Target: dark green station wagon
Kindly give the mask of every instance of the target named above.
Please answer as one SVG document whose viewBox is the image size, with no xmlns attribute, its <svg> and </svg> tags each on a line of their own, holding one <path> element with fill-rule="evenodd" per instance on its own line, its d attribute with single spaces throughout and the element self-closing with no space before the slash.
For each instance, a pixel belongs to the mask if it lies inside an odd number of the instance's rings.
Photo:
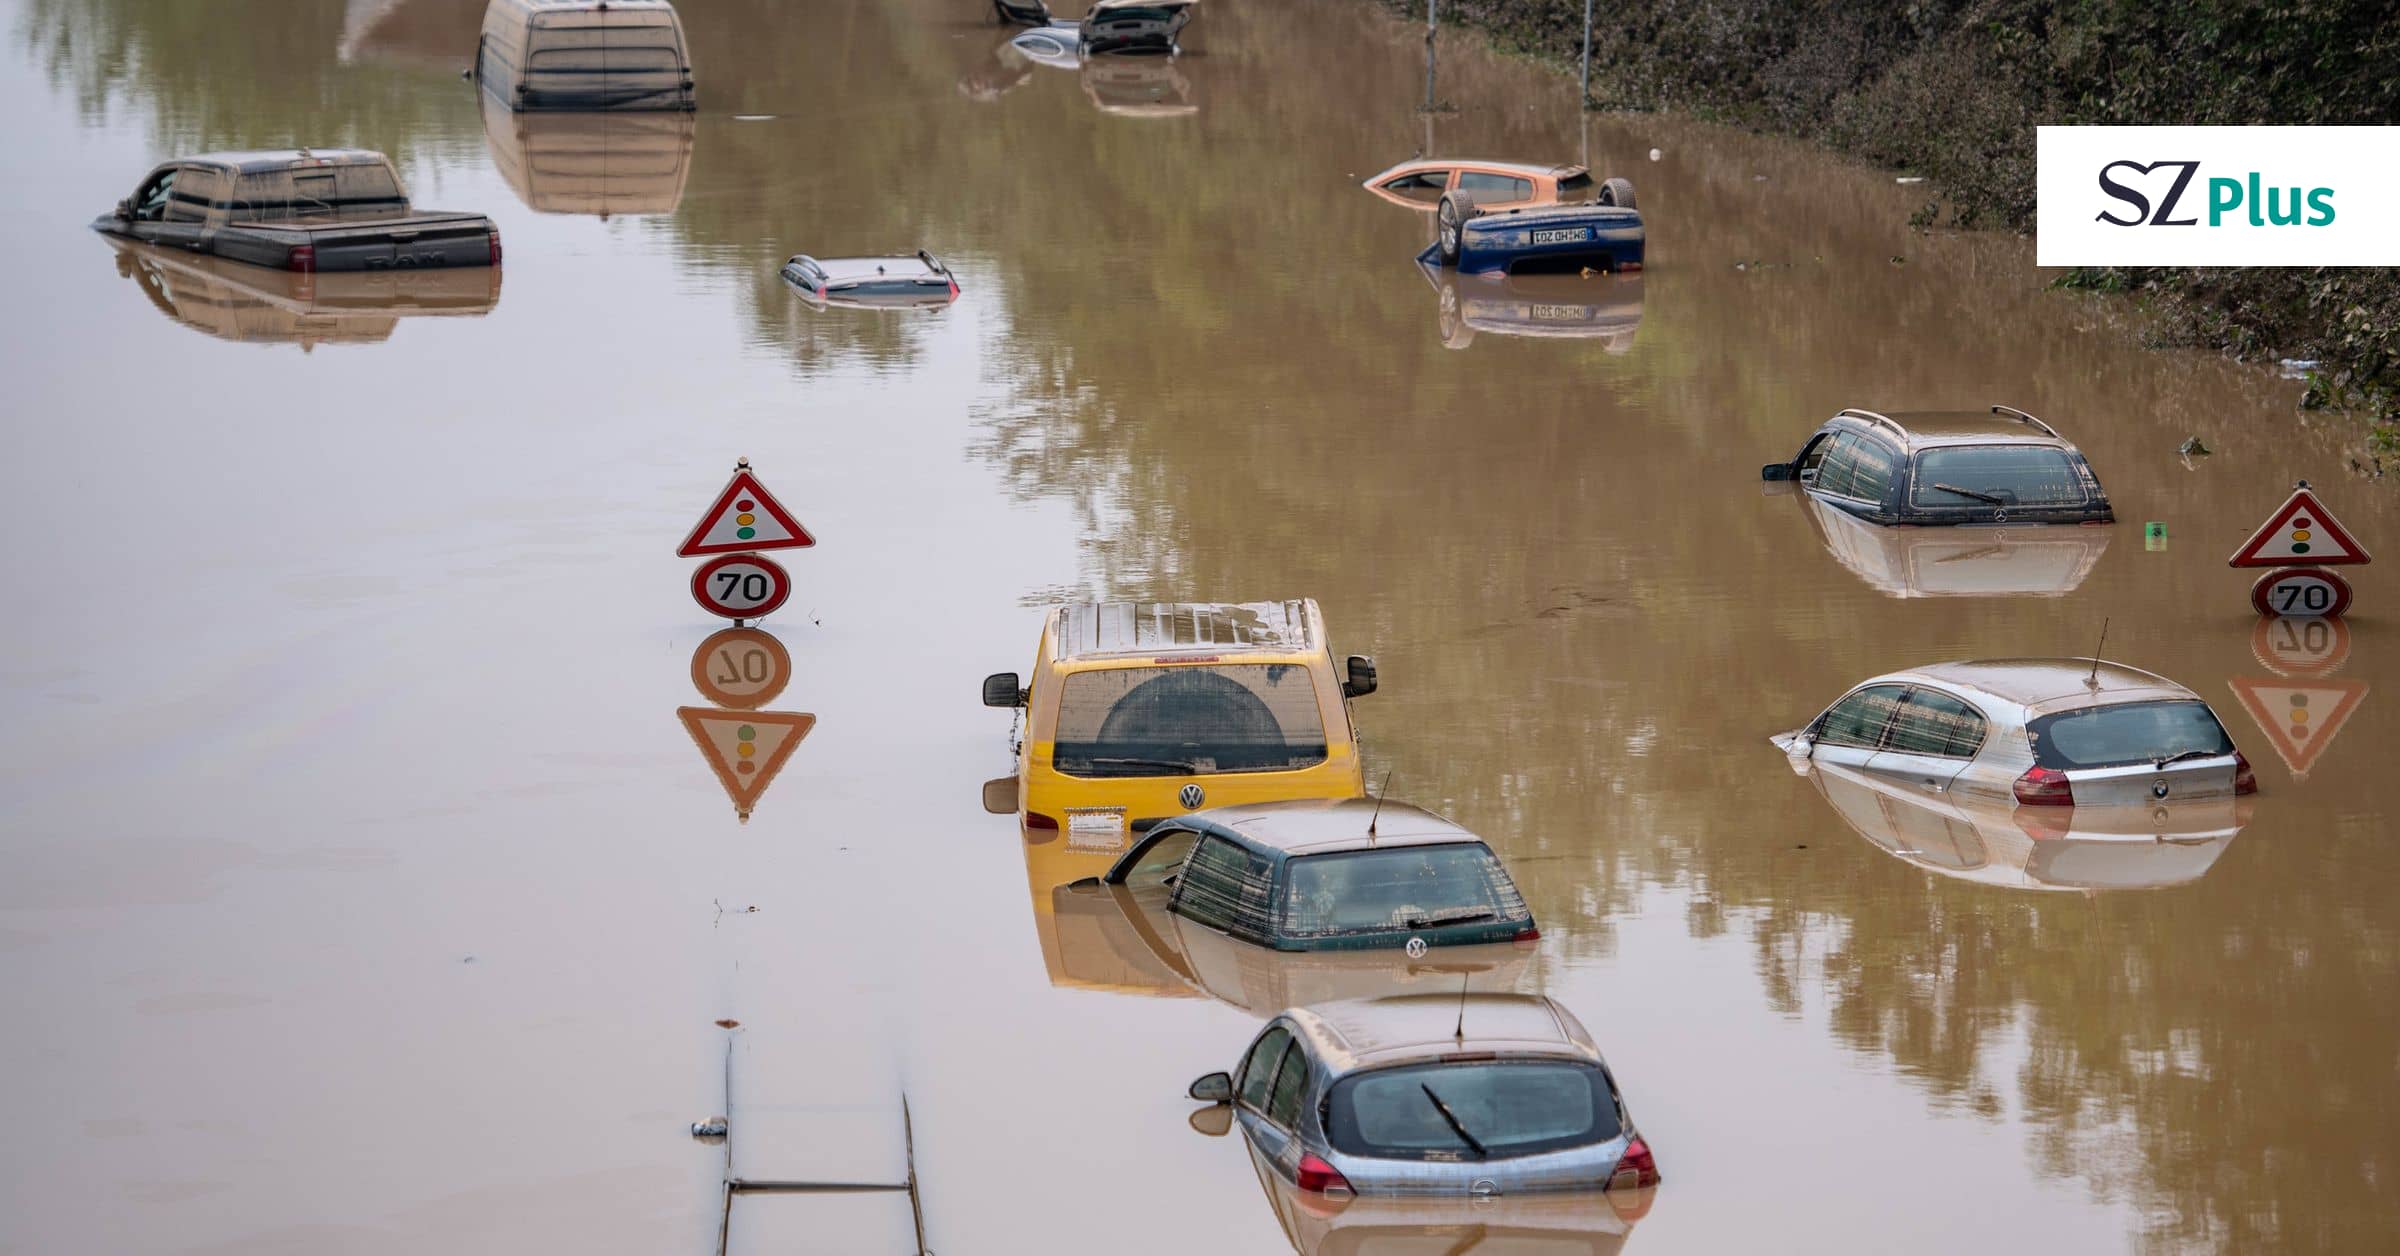
<svg viewBox="0 0 2400 1256">
<path fill-rule="evenodd" d="M 1149 829 L 1103 878 L 1109 884 L 1167 887 L 1169 910 L 1235 938 L 1284 951 L 1408 948 L 1535 940 L 1540 933 L 1512 878 L 1482 838 L 1437 815 L 1407 804 L 1357 798 L 1276 802 L 1211 809 L 1166 820 Z"/>
</svg>

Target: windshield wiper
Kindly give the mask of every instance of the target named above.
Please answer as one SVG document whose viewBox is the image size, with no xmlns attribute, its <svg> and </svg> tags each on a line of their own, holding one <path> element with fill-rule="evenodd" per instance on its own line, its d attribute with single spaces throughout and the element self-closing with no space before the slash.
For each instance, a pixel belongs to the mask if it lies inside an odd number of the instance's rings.
<svg viewBox="0 0 2400 1256">
<path fill-rule="evenodd" d="M 1464 907 L 1437 911 L 1407 918 L 1407 926 L 1411 928 L 1422 928 L 1437 924 L 1454 924 L 1496 918 L 1497 913 L 1489 908 Z"/>
<path fill-rule="evenodd" d="M 2219 757 L 2225 752 L 2205 749 L 2192 749 L 2152 760 L 2155 768 L 2162 768 L 2171 764 L 2195 758 L 2204 758 Z"/>
<path fill-rule="evenodd" d="M 2007 500 L 1997 495 L 1963 488 L 1940 482 L 1936 482 L 1930 486 L 1937 490 L 1947 492 L 1997 505 L 2004 506 L 2008 504 Z"/>
<path fill-rule="evenodd" d="M 1485 1146 L 1469 1132 L 1447 1104 L 1436 1094 L 1428 1083 L 1421 1082 L 1420 1087 L 1461 1140 L 1465 1142 L 1480 1158 L 1488 1158 L 1488 1152 Z"/>
<path fill-rule="evenodd" d="M 1188 774 L 1198 774 L 1198 765 L 1192 761 L 1130 757 L 1071 757 L 1067 762 L 1089 766 L 1118 766 L 1160 768 L 1168 769 Z"/>
</svg>

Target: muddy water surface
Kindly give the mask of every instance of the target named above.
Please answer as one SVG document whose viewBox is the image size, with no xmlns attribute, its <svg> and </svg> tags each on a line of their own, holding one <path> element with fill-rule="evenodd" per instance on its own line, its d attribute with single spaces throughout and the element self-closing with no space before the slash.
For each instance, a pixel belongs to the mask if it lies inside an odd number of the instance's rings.
<svg viewBox="0 0 2400 1256">
<path fill-rule="evenodd" d="M 1418 33 L 1361 5 L 1211 0 L 1180 62 L 1074 73 L 1011 60 L 969 0 L 684 2 L 703 105 L 690 127 L 550 129 L 484 113 L 460 80 L 481 7 L 470 0 L 211 4 L 9 0 L 0 81 L 10 454 L 0 474 L 9 603 L 0 676 L 0 1252 L 714 1251 L 725 1154 L 683 1134 L 735 1090 L 737 1168 L 752 1177 L 897 1180 L 907 1094 L 929 1247 L 940 1252 L 1442 1250 L 1513 1228 L 1585 1228 L 1596 1251 L 2374 1250 L 2399 1227 L 2400 977 L 2387 773 L 2400 690 L 2379 567 L 2343 634 L 2258 635 L 2224 553 L 2303 475 L 2371 546 L 2393 547 L 2400 510 L 2292 413 L 2297 385 L 2211 360 L 2144 351 L 2111 308 L 2042 291 L 2025 241 L 1910 234 L 1917 190 L 1805 151 L 1669 118 L 1576 118 L 1567 82 L 1450 46 L 1429 117 Z M 980 810 L 978 784 L 1008 770 L 1008 720 L 975 704 L 981 674 L 1027 664 L 1044 604 L 1067 597 L 1261 598 L 1320 598 L 1340 648 L 1378 656 L 1385 690 L 1359 704 L 1373 778 L 1492 837 L 1533 901 L 1544 941 L 1469 978 L 1560 997 L 1597 1032 L 1668 1177 L 1647 1210 L 1360 1208 L 1328 1222 L 1258 1180 L 1238 1139 L 1195 1132 L 1182 1093 L 1287 998 L 1448 984 L 1449 972 L 1276 966 L 1234 949 L 1169 945 L 1052 892 L 1082 869 Z M 1898 812 L 1794 776 L 1766 742 L 1869 673 L 1948 657 L 2088 652 L 2107 621 L 2109 655 L 2177 678 L 2217 703 L 2265 786 L 2239 835 L 2200 846 L 2059 858 L 2020 830 Z M 296 292 L 279 277 L 111 247 L 82 226 L 172 153 L 303 142 L 389 150 L 422 204 L 489 211 L 508 241 L 504 278 Z M 1755 472 L 1837 407 L 1962 408 L 2001 400 L 2080 438 L 2126 519 L 2100 543 L 2030 556 L 1882 547 L 1759 487 Z M 1653 230 L 1647 275 L 1513 301 L 1445 288 L 1411 263 L 1429 228 L 1355 182 L 1429 145 L 1435 153 L 1578 159 L 1634 177 Z M 671 548 L 741 455 L 824 541 L 788 562 L 800 588 L 770 624 L 792 661 L 776 710 L 817 718 L 743 820 L 680 719 L 705 637 Z M 966 295 L 935 316 L 809 310 L 775 276 L 782 257 L 925 248 L 953 261 Z M 744 1197 L 733 1210 L 732 1250 L 912 1251 L 904 1198 Z M 2258 724 L 2290 720 L 2294 696 L 2317 718 L 2288 761 Z M 2194 434 L 2218 452 L 2188 469 L 2172 450 Z"/>
</svg>

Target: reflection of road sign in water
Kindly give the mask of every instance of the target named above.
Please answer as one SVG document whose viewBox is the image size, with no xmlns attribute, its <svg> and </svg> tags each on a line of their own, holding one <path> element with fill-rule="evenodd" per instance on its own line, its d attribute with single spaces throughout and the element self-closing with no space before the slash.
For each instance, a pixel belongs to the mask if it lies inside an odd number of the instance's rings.
<svg viewBox="0 0 2400 1256">
<path fill-rule="evenodd" d="M 2347 582 L 2332 571 L 2313 567 L 2296 567 L 2269 571 L 2254 584 L 2251 596 L 2254 608 L 2263 616 L 2317 617 L 2338 618 L 2348 609 L 2351 599 L 2351 589 Z"/>
<path fill-rule="evenodd" d="M 2365 682 L 2326 679 L 2287 681 L 2237 677 L 2228 683 L 2298 781 L 2305 779 L 2310 769 L 2363 699 L 2369 688 Z"/>
<path fill-rule="evenodd" d="M 744 462 L 677 551 L 681 557 L 814 546 L 814 537 L 760 484 Z"/>
<path fill-rule="evenodd" d="M 695 573 L 690 586 L 695 600 L 709 612 L 737 620 L 763 617 L 781 606 L 791 593 L 788 575 L 780 566 L 761 555 L 744 553 L 720 556 L 702 565 Z"/>
<path fill-rule="evenodd" d="M 703 641 L 691 659 L 691 679 L 702 696 L 724 708 L 752 709 L 772 701 L 790 681 L 791 661 L 787 650 L 774 636 L 761 629 L 738 627 L 721 630 Z"/>
<path fill-rule="evenodd" d="M 2228 560 L 2233 567 L 2322 566 L 2368 563 L 2371 557 L 2322 506 L 2303 480 L 2293 493 Z"/>
<path fill-rule="evenodd" d="M 733 712 L 701 707 L 681 707 L 676 713 L 711 765 L 741 818 L 747 819 L 756 802 L 816 722 L 814 714 L 771 712 Z"/>
<path fill-rule="evenodd" d="M 2283 677 L 2319 676 L 2334 673 L 2346 662 L 2350 649 L 2350 628 L 2340 619 L 2276 617 L 2261 619 L 2252 634 L 2253 653 L 2261 665 Z"/>
</svg>

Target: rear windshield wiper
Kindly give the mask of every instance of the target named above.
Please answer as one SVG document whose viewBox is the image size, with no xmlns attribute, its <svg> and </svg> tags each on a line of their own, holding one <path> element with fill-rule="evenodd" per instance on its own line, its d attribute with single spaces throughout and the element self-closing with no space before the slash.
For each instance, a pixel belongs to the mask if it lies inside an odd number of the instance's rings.
<svg viewBox="0 0 2400 1256">
<path fill-rule="evenodd" d="M 1496 918 L 1497 913 L 1489 908 L 1465 907 L 1437 911 L 1409 917 L 1406 923 L 1409 928 L 1422 928 L 1434 925 L 1462 923 Z"/>
<path fill-rule="evenodd" d="M 1451 1109 L 1427 1083 L 1420 1082 L 1420 1087 L 1455 1133 L 1481 1158 L 1488 1158 L 1488 1149 L 1470 1133 Z"/>
<path fill-rule="evenodd" d="M 2155 767 L 2160 768 L 2179 762 L 2196 758 L 2209 758 L 2222 756 L 2225 752 L 2216 750 L 2202 749 L 2192 749 L 2152 760 Z"/>
<path fill-rule="evenodd" d="M 1068 762 L 1090 766 L 1115 766 L 1161 768 L 1189 774 L 1196 774 L 1199 770 L 1198 765 L 1192 761 L 1133 757 L 1071 757 Z"/>
<path fill-rule="evenodd" d="M 1982 501 L 1996 505 L 2004 506 L 2008 504 L 2006 499 L 1993 494 L 1963 488 L 1941 482 L 1937 482 L 1929 486 L 1934 489 Z"/>
</svg>

